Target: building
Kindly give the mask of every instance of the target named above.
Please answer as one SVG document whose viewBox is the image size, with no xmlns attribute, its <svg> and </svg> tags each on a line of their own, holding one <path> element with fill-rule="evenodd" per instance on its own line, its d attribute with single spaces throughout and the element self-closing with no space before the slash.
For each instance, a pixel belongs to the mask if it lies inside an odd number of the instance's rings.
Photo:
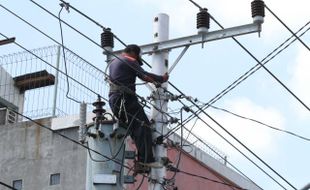
<svg viewBox="0 0 310 190">
<path fill-rule="evenodd" d="M 16 187 L 21 184 L 23 190 L 46 189 L 44 190 L 67 189 L 78 190 L 86 189 L 88 151 L 83 147 L 68 140 L 30 121 L 11 124 L 0 125 L 0 164 L 1 181 Z M 183 152 L 179 168 L 184 171 L 206 177 L 207 178 L 247 189 L 255 190 L 260 188 L 227 166 L 196 147 L 193 146 L 188 149 L 192 149 L 191 153 Z M 37 123 L 50 128 L 74 140 L 78 140 L 78 117 L 71 116 L 62 118 L 48 118 L 36 120 Z M 207 189 L 218 190 L 235 189 L 230 186 L 178 173 L 174 179 L 175 186 L 179 189 L 193 189 L 200 190 Z M 168 154 L 170 159 L 173 160 L 178 157 L 178 151 L 174 149 L 169 149 Z M 135 184 L 128 185 L 128 189 L 136 189 L 140 182 L 141 177 L 137 177 Z M 147 179 L 145 182 L 140 189 L 147 189 Z M 171 137 L 177 142 L 179 138 L 178 134 Z M 58 125 L 61 123 L 65 124 L 62 126 Z M 0 189 L 6 189 L 1 187 Z"/>
</svg>

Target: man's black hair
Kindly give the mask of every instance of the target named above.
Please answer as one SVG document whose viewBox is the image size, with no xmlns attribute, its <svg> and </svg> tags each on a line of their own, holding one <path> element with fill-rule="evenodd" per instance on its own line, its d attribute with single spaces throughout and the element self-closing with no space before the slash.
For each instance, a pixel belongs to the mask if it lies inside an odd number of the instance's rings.
<svg viewBox="0 0 310 190">
<path fill-rule="evenodd" d="M 140 52 L 141 50 L 139 46 L 135 44 L 129 44 L 131 45 L 127 45 L 127 46 L 124 50 L 125 53 L 135 53 L 138 57 L 140 54 Z"/>
</svg>

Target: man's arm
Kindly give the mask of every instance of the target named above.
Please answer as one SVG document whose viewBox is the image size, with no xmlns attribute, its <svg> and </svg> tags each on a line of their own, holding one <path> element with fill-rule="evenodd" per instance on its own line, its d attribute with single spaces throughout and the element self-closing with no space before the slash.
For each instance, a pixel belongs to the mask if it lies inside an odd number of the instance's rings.
<svg viewBox="0 0 310 190">
<path fill-rule="evenodd" d="M 169 76 L 168 73 L 165 73 L 165 74 L 161 76 L 162 75 L 158 75 L 151 73 L 150 73 L 144 70 L 143 69 L 140 65 L 136 64 L 135 65 L 137 73 L 137 76 L 142 80 L 146 82 L 150 82 L 154 83 L 155 82 L 162 83 L 168 81 Z"/>
</svg>

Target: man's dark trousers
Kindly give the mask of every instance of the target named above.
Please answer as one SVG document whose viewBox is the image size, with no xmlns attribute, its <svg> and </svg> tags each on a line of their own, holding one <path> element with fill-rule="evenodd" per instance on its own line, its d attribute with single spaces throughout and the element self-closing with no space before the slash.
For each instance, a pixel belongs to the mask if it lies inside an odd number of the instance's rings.
<svg viewBox="0 0 310 190">
<path fill-rule="evenodd" d="M 129 133 L 131 137 L 134 141 L 136 145 L 138 152 L 138 161 L 145 163 L 155 162 L 152 149 L 152 132 L 150 126 L 150 122 L 144 111 L 143 107 L 140 105 L 136 96 L 130 94 L 118 92 L 114 92 L 109 94 L 109 103 L 113 113 L 120 121 L 126 124 L 129 129 Z M 124 102 L 122 107 L 122 98 Z"/>
</svg>

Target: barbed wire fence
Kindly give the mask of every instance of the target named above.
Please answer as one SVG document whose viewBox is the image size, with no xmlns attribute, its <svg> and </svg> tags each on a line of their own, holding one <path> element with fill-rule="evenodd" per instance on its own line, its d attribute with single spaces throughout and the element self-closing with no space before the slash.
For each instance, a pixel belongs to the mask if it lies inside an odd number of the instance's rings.
<svg viewBox="0 0 310 190">
<path fill-rule="evenodd" d="M 46 61 L 44 62 L 26 51 L 0 56 L 1 79 L 0 86 L 0 95 L 5 101 L 10 102 L 17 106 L 18 110 L 27 116 L 36 119 L 46 117 L 55 117 L 76 114 L 79 112 L 79 104 L 67 98 L 67 91 L 69 97 L 82 102 L 90 103 L 95 101 L 97 96 L 86 89 L 80 84 L 82 84 L 87 86 L 102 96 L 106 96 L 107 88 L 104 78 L 104 74 L 93 67 L 74 53 L 66 49 L 67 75 L 77 80 L 76 81 L 68 78 L 68 86 L 67 83 L 67 77 L 65 71 L 65 67 L 62 52 L 58 45 L 51 46 L 30 50 L 35 54 Z M 39 84 L 44 87 L 37 87 L 33 82 L 46 75 L 46 72 L 53 77 L 53 81 L 50 85 L 48 81 L 43 81 L 47 84 Z M 22 77 L 23 79 L 28 78 L 29 82 L 24 82 L 18 91 L 15 80 Z M 51 64 L 49 66 L 46 62 Z M 92 109 L 90 105 L 88 106 Z"/>
</svg>

